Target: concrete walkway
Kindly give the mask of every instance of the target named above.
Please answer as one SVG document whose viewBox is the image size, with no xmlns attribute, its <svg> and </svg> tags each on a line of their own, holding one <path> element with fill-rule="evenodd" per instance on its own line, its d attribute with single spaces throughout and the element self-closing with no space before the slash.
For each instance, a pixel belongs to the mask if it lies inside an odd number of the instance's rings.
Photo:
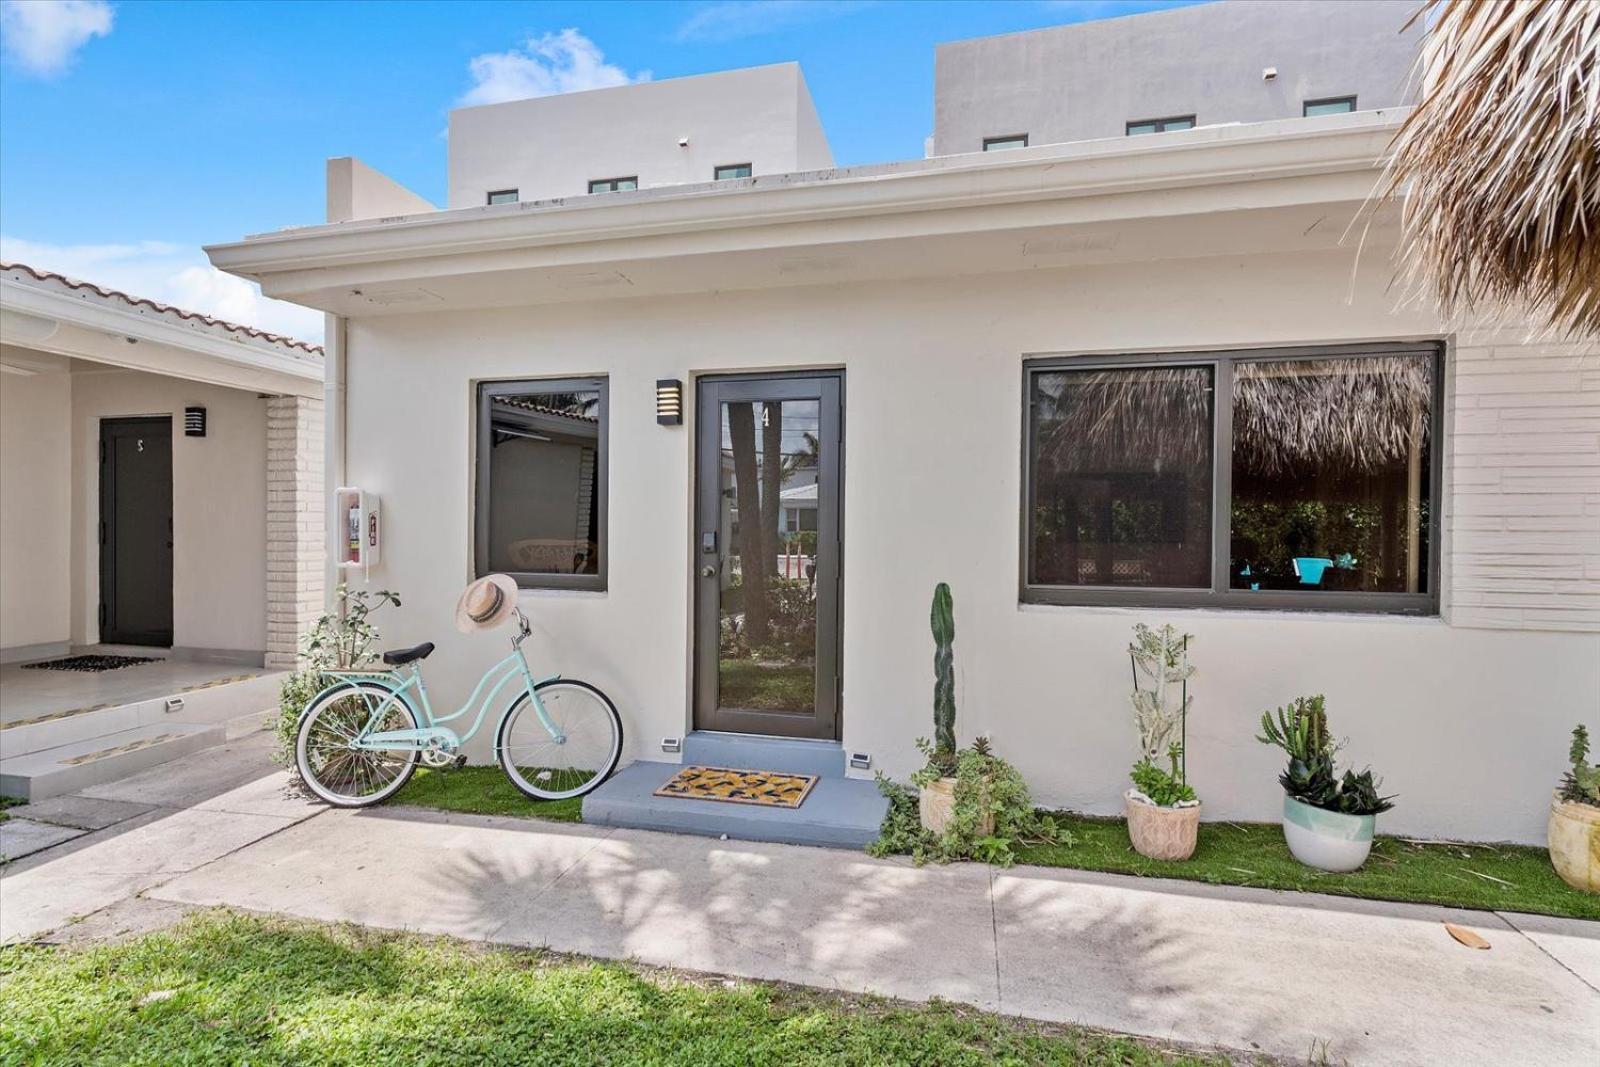
<svg viewBox="0 0 1600 1067">
<path fill-rule="evenodd" d="M 0 935 L 26 936 L 135 892 L 156 910 L 215 905 L 450 935 L 915 999 L 939 996 L 997 1011 L 1297 1059 L 1323 1056 L 1337 1064 L 1600 1064 L 1600 924 L 1029 868 L 998 870 L 972 864 L 926 869 L 847 852 L 388 807 L 361 813 L 286 808 L 272 776 L 90 845 L 90 836 L 23 861 L 31 867 L 0 877 Z M 1493 943 L 1487 952 L 1460 947 L 1443 930 L 1445 920 L 1470 926 Z M 235 834 L 221 833 L 214 817 L 232 812 Z"/>
</svg>

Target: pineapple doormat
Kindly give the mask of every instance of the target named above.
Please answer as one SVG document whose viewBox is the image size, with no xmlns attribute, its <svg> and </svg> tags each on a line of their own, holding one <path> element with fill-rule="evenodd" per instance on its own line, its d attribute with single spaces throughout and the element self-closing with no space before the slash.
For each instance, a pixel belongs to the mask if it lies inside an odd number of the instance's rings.
<svg viewBox="0 0 1600 1067">
<path fill-rule="evenodd" d="M 818 780 L 817 776 L 753 770 L 734 769 L 693 765 L 685 767 L 653 793 L 657 796 L 707 800 L 788 808 L 799 808 Z"/>
</svg>

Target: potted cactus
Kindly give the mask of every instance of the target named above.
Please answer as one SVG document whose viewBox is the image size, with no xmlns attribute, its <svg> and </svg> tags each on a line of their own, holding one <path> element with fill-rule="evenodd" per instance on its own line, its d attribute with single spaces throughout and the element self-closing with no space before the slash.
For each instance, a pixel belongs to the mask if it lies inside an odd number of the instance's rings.
<svg viewBox="0 0 1600 1067">
<path fill-rule="evenodd" d="M 1134 688 L 1130 700 L 1141 745 L 1141 758 L 1131 771 L 1134 786 L 1124 794 L 1129 839 L 1140 854 L 1157 860 L 1188 860 L 1196 848 L 1201 804 L 1186 777 L 1186 717 L 1193 698 L 1187 692 L 1187 679 L 1195 672 L 1187 657 L 1189 635 L 1179 633 L 1171 624 L 1156 630 L 1139 623 L 1129 653 L 1133 668 Z"/>
<path fill-rule="evenodd" d="M 1585 892 L 1600 893 L 1600 766 L 1588 763 L 1589 741 L 1587 728 L 1581 724 L 1574 728 L 1569 753 L 1571 765 L 1552 801 L 1547 832 L 1548 849 L 1552 864 L 1560 877 L 1571 886 Z"/>
<path fill-rule="evenodd" d="M 919 815 L 922 826 L 933 833 L 943 836 L 955 815 L 958 754 L 955 733 L 955 691 L 953 671 L 953 644 L 955 633 L 952 596 L 948 584 L 940 582 L 935 588 L 930 615 L 930 624 L 935 646 L 933 707 L 934 717 L 934 739 L 931 747 L 919 742 L 928 757 L 928 765 L 912 779 L 919 787 Z M 987 812 L 979 819 L 978 836 L 987 836 L 993 832 L 993 814 Z"/>
<path fill-rule="evenodd" d="M 1290 705 L 1262 715 L 1260 742 L 1279 747 L 1289 756 L 1289 763 L 1278 779 L 1284 791 L 1284 832 L 1290 852 L 1305 865 L 1340 874 L 1358 869 L 1369 855 L 1375 831 L 1375 816 L 1393 807 L 1393 797 L 1382 797 L 1370 768 L 1358 774 L 1347 769 L 1341 779 L 1337 777 L 1334 757 L 1338 747 L 1330 740 L 1323 695 L 1296 698 Z"/>
</svg>

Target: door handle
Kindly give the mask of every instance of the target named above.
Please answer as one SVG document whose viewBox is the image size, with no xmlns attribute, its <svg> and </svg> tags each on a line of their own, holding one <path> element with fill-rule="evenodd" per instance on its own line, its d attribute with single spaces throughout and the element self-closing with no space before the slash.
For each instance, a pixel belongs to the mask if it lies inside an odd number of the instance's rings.
<svg viewBox="0 0 1600 1067">
<path fill-rule="evenodd" d="M 712 578 L 716 576 L 718 572 L 718 567 L 714 564 L 707 564 L 701 568 L 700 574 L 704 578 Z"/>
</svg>

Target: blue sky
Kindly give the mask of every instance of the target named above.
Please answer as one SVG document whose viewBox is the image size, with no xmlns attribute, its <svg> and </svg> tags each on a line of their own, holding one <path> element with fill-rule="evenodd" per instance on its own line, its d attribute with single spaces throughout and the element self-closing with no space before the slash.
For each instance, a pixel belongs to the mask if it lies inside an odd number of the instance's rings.
<svg viewBox="0 0 1600 1067">
<path fill-rule="evenodd" d="M 918 157 L 932 123 L 933 47 L 940 42 L 1176 6 L 1180 0 L 989 0 L 985 2 L 794 2 L 508 3 L 471 1 L 394 3 L 0 0 L 0 258 L 17 259 L 171 302 L 317 339 L 320 315 L 262 299 L 251 287 L 206 267 L 200 245 L 323 218 L 323 160 L 353 154 L 438 204 L 445 200 L 445 114 L 456 105 L 792 60 L 800 61 L 835 154 L 841 165 Z"/>
</svg>

